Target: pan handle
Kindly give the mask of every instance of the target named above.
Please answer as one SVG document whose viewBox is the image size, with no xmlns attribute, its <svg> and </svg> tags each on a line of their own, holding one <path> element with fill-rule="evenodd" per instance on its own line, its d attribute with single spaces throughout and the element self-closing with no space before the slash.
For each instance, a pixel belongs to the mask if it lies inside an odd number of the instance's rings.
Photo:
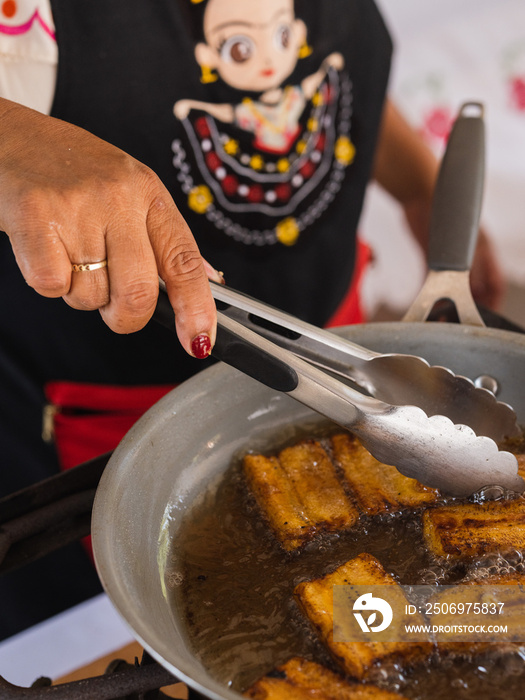
<svg viewBox="0 0 525 700">
<path fill-rule="evenodd" d="M 431 217 L 428 259 L 429 268 L 436 271 L 446 270 L 463 271 L 470 269 L 477 240 L 483 193 L 485 162 L 485 130 L 483 117 L 484 109 L 482 104 L 475 102 L 464 103 L 450 135 L 448 146 L 442 161 L 435 190 Z"/>
</svg>

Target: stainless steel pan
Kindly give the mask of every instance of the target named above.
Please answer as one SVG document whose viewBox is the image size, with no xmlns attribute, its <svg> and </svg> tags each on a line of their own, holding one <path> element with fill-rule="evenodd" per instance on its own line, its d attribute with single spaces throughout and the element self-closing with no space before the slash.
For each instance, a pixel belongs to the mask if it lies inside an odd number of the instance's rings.
<svg viewBox="0 0 525 700">
<path fill-rule="evenodd" d="M 139 641 L 159 662 L 198 691 L 212 698 L 239 698 L 238 694 L 222 685 L 209 675 L 189 645 L 182 611 L 172 609 L 168 603 L 164 579 L 166 568 L 173 566 L 167 560 L 170 541 L 176 537 L 185 515 L 203 492 L 218 482 L 234 457 L 244 450 L 262 448 L 282 439 L 294 425 L 318 421 L 318 416 L 289 397 L 266 388 L 254 380 L 225 365 L 216 365 L 184 383 L 155 405 L 126 436 L 112 457 L 100 482 L 93 513 L 93 540 L 96 563 L 102 583 L 110 598 Z M 379 323 L 349 327 L 339 331 L 353 341 L 380 352 L 395 351 L 425 356 L 431 363 L 442 364 L 472 379 L 489 373 L 500 384 L 500 398 L 514 406 L 520 422 L 525 424 L 525 398 L 521 378 L 525 376 L 525 336 L 513 332 L 443 323 Z"/>
<path fill-rule="evenodd" d="M 235 457 L 246 450 L 263 449 L 281 442 L 299 426 L 317 425 L 320 416 L 288 396 L 266 387 L 233 368 L 219 364 L 190 379 L 157 403 L 130 431 L 114 453 L 102 477 L 94 505 L 92 532 L 96 564 L 103 585 L 113 603 L 142 645 L 162 664 L 191 687 L 211 698 L 239 698 L 238 694 L 214 679 L 198 659 L 189 643 L 182 610 L 173 608 L 167 594 L 165 574 L 174 565 L 168 560 L 171 545 L 184 525 L 184 517 L 205 491 L 217 484 Z M 480 326 L 440 323 L 402 322 L 350 326 L 337 331 L 353 342 L 381 353 L 402 353 L 424 357 L 430 364 L 444 366 L 472 380 L 489 375 L 497 382 L 499 399 L 510 404 L 516 411 L 519 424 L 525 423 L 525 334 Z M 469 258 L 472 250 L 457 255 Z"/>
</svg>

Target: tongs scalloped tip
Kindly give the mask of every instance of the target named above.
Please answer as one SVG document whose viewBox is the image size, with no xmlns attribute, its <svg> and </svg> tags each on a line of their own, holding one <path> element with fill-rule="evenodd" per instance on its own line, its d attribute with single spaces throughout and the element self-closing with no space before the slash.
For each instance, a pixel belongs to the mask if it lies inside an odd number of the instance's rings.
<svg viewBox="0 0 525 700">
<path fill-rule="evenodd" d="M 381 462 L 395 466 L 400 472 L 445 493 L 456 496 L 469 496 L 488 486 L 500 486 L 509 491 L 520 492 L 525 491 L 525 483 L 517 473 L 517 459 L 512 454 L 499 450 L 498 445 L 489 437 L 479 436 L 468 426 L 456 424 L 443 415 L 428 416 L 419 406 L 395 406 L 362 394 L 337 378 L 273 343 L 236 321 L 218 312 L 221 337 L 216 347 L 219 358 L 273 389 L 286 393 L 293 398 L 317 411 L 358 436 L 373 456 Z"/>
<path fill-rule="evenodd" d="M 468 377 L 454 373 L 450 368 L 439 365 L 432 365 L 422 357 L 398 353 L 376 354 L 367 361 L 368 378 L 359 376 L 357 383 L 381 400 L 396 406 L 409 405 L 416 405 L 423 409 L 428 416 L 437 415 L 445 415 L 457 424 L 465 422 L 479 435 L 484 435 L 499 443 L 522 434 L 514 409 L 507 403 L 500 401 L 490 389 L 476 385 L 474 381 Z M 373 366 L 373 372 L 369 369 Z"/>
<path fill-rule="evenodd" d="M 357 435 L 377 460 L 397 467 L 405 475 L 415 478 L 423 484 L 456 496 L 469 496 L 488 486 L 499 486 L 506 490 L 520 493 L 525 490 L 525 483 L 517 473 L 517 460 L 511 453 L 501 451 L 491 438 L 477 435 L 471 428 L 453 423 L 449 418 L 441 415 L 429 416 L 418 406 L 394 406 L 356 391 L 340 379 L 279 346 L 219 311 L 217 341 L 213 352 L 215 356 L 276 391 L 286 393 Z M 175 332 L 173 311 L 162 284 L 155 316 L 156 320 Z M 464 468 L 475 460 L 475 468 Z"/>
<path fill-rule="evenodd" d="M 459 497 L 466 497 L 494 487 L 500 487 L 508 494 L 522 494 L 525 490 L 525 482 L 518 473 L 518 463 L 515 455 L 499 449 L 497 444 L 490 438 L 478 435 L 467 425 L 454 423 L 445 416 L 437 415 L 429 417 L 419 408 L 414 406 L 393 407 L 376 426 L 368 420 L 364 434 L 360 435 L 361 441 L 378 460 L 393 465 L 392 455 L 395 451 L 395 467 L 406 476 L 416 479 L 427 486 L 438 489 L 444 494 Z M 405 438 L 411 435 L 412 440 Z"/>
</svg>

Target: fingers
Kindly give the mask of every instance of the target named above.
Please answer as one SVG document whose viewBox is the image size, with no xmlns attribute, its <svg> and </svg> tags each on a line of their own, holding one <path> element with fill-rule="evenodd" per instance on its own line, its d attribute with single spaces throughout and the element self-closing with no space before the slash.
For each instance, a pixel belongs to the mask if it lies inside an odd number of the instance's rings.
<svg viewBox="0 0 525 700">
<path fill-rule="evenodd" d="M 148 322 L 156 305 L 159 275 L 164 279 L 175 314 L 178 334 L 184 349 L 200 357 L 208 353 L 215 339 L 216 313 L 207 278 L 213 271 L 206 269 L 194 239 L 166 189 L 152 171 L 120 150 L 77 127 L 16 105 L 4 109 L 0 99 L 0 118 L 2 125 L 0 183 L 0 228 L 9 235 L 18 263 L 27 282 L 39 293 L 48 297 L 62 297 L 71 306 L 78 309 L 99 309 L 109 327 L 120 334 L 140 330 Z M 71 267 L 108 259 L 107 267 L 90 270 Z"/>
<path fill-rule="evenodd" d="M 213 281 L 219 284 L 225 284 L 225 280 L 224 275 L 222 272 L 216 270 L 207 260 L 203 259 L 203 263 L 206 274 L 209 280 Z"/>
<path fill-rule="evenodd" d="M 164 281 L 175 315 L 175 320 L 178 337 L 184 349 L 189 353 L 200 359 L 207 357 L 211 351 L 216 338 L 216 308 L 209 286 L 206 268 L 195 241 L 186 223 L 171 200 L 168 196 L 158 196 L 152 202 L 149 211 L 147 224 L 149 235 L 156 258 L 159 275 Z M 208 265 L 208 273 L 213 269 Z M 220 280 L 220 275 L 214 273 Z"/>
<path fill-rule="evenodd" d="M 71 274 L 71 266 L 67 251 L 56 228 L 37 225 L 29 229 L 23 227 L 21 231 L 14 229 L 8 233 L 18 265 L 28 285 L 35 289 L 41 295 L 52 298 L 61 297 L 69 291 Z"/>
<path fill-rule="evenodd" d="M 68 249 L 71 272 L 71 280 L 68 292 L 62 297 L 71 307 L 81 310 L 95 310 L 107 305 L 110 297 L 105 236 L 96 222 L 85 221 L 81 224 L 71 224 L 71 229 L 75 226 L 81 227 L 82 235 L 78 235 L 78 231 L 71 230 L 69 236 L 64 236 L 64 246 Z M 106 264 L 102 267 L 96 266 L 102 261 Z M 88 267 L 91 262 L 96 269 Z"/>
<path fill-rule="evenodd" d="M 10 237 L 17 260 L 25 279 L 38 293 L 50 297 L 62 297 L 67 304 L 78 310 L 99 310 L 105 322 L 114 332 L 127 333 L 139 330 L 151 319 L 157 300 L 159 274 L 164 279 L 174 311 L 179 338 L 186 351 L 200 358 L 209 355 L 215 339 L 216 312 L 207 279 L 223 282 L 222 275 L 202 259 L 192 235 L 169 195 L 155 178 L 155 193 L 152 203 L 137 202 L 136 195 L 130 198 L 127 215 L 120 211 L 109 217 L 92 209 L 89 217 L 85 214 L 76 219 L 65 220 L 58 226 L 43 222 L 56 219 L 52 212 L 47 212 L 38 226 L 24 219 L 21 233 L 11 229 Z M 89 270 L 85 265 L 107 260 L 107 266 Z"/>
<path fill-rule="evenodd" d="M 158 274 L 154 254 L 147 233 L 145 223 L 126 219 L 119 221 L 118 230 L 115 226 L 106 237 L 110 297 L 108 303 L 99 310 L 104 320 L 111 329 L 118 333 L 129 333 L 142 329 L 150 319 L 155 308 L 158 294 Z"/>
<path fill-rule="evenodd" d="M 498 310 L 502 303 L 505 295 L 506 287 L 506 281 L 491 240 L 482 228 L 479 234 L 478 241 L 472 265 L 470 279 L 472 292 L 475 299 L 481 304 L 494 310 Z"/>
<path fill-rule="evenodd" d="M 105 269 L 87 270 L 72 270 L 70 292 L 63 296 L 64 301 L 73 308 L 86 311 L 99 309 L 105 307 L 109 302 L 109 286 L 108 271 Z"/>
</svg>

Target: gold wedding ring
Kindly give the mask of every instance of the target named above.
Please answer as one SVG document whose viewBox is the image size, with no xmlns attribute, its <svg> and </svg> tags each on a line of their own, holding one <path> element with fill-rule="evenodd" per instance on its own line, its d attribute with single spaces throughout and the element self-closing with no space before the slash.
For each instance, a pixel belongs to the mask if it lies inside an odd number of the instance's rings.
<svg viewBox="0 0 525 700">
<path fill-rule="evenodd" d="M 79 272 L 92 271 L 106 267 L 108 263 L 107 259 L 98 262 L 86 263 L 72 263 L 72 272 Z"/>
</svg>

